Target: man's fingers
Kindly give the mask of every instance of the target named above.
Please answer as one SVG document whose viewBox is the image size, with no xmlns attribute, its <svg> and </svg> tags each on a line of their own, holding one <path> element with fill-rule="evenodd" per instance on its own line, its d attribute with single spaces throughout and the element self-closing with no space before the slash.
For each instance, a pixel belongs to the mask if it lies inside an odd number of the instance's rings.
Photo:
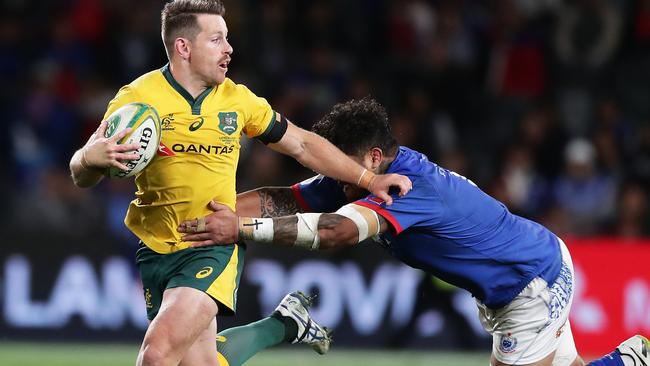
<svg viewBox="0 0 650 366">
<path fill-rule="evenodd" d="M 206 230 L 206 221 L 205 217 L 201 217 L 197 219 L 196 232 L 201 233 L 205 232 Z"/>
<path fill-rule="evenodd" d="M 226 205 L 218 203 L 215 201 L 210 201 L 209 206 L 209 208 L 216 212 L 219 211 L 226 210 L 230 210 L 230 207 Z"/>
<path fill-rule="evenodd" d="M 200 241 L 209 240 L 210 238 L 210 234 L 208 233 L 194 233 L 196 234 L 191 234 L 182 236 L 181 239 L 183 241 Z"/>
<path fill-rule="evenodd" d="M 412 188 L 412 183 L 408 177 L 404 177 L 399 183 L 400 192 L 399 195 L 401 197 L 407 194 Z"/>
<path fill-rule="evenodd" d="M 123 171 L 127 171 L 130 169 L 127 166 L 116 160 L 112 162 L 111 165 Z"/>
<path fill-rule="evenodd" d="M 212 200 L 211 200 L 208 205 L 209 208 L 213 211 L 218 211 L 219 209 L 219 205 L 216 201 Z"/>
<path fill-rule="evenodd" d="M 193 219 L 195 220 L 187 220 L 182 222 L 177 229 L 180 232 L 187 233 L 196 232 L 197 219 Z"/>
<path fill-rule="evenodd" d="M 377 197 L 385 201 L 386 205 L 388 206 L 392 205 L 393 201 L 391 196 L 385 193 L 382 192 L 377 194 Z"/>
<path fill-rule="evenodd" d="M 187 230 L 188 228 L 188 232 L 196 232 L 196 228 L 198 224 L 198 219 L 195 219 L 187 221 L 188 225 Z"/>
<path fill-rule="evenodd" d="M 113 137 L 110 138 L 110 141 L 116 143 L 129 133 L 130 133 L 132 129 L 130 128 L 126 128 L 113 136 Z"/>
<path fill-rule="evenodd" d="M 105 132 L 107 128 L 108 122 L 105 120 L 103 120 L 96 131 L 97 136 L 101 138 L 103 138 L 105 134 Z"/>
<path fill-rule="evenodd" d="M 117 152 L 127 152 L 136 151 L 140 149 L 140 145 L 136 143 L 132 143 L 134 144 L 119 144 L 115 146 L 114 147 L 114 151 Z"/>
<path fill-rule="evenodd" d="M 136 160 L 140 159 L 140 154 L 134 153 L 117 153 L 113 156 L 116 160 L 125 161 Z"/>
<path fill-rule="evenodd" d="M 218 245 L 217 243 L 212 240 L 204 240 L 206 241 L 195 242 L 190 246 L 193 247 L 202 247 L 207 246 Z"/>
</svg>

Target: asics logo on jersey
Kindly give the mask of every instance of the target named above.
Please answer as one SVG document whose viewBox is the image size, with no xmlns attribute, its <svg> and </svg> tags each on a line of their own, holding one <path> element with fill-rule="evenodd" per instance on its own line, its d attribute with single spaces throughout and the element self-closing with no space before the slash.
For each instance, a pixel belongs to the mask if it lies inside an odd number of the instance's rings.
<svg viewBox="0 0 650 366">
<path fill-rule="evenodd" d="M 218 145 L 212 145 L 190 144 L 182 144 L 178 143 L 171 146 L 173 151 L 173 152 L 182 153 L 200 153 L 218 155 L 228 154 L 232 153 L 234 149 L 233 145 L 222 146 Z"/>
<path fill-rule="evenodd" d="M 204 118 L 202 117 L 200 117 L 192 123 L 189 127 L 189 130 L 193 132 L 194 131 L 198 130 L 203 124 L 204 122 Z"/>
<path fill-rule="evenodd" d="M 198 279 L 201 279 L 207 277 L 213 272 L 213 268 L 208 266 L 204 267 L 203 267 L 200 271 L 196 273 L 195 277 Z"/>
</svg>

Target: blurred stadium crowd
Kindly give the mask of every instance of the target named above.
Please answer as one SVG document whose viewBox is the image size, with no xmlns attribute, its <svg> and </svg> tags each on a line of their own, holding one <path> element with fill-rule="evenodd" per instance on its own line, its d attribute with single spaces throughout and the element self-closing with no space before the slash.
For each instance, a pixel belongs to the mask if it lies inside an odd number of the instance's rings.
<svg viewBox="0 0 650 366">
<path fill-rule="evenodd" d="M 338 102 L 370 94 L 387 107 L 398 141 L 428 154 L 431 159 L 470 178 L 516 213 L 541 221 L 560 235 L 641 237 L 650 235 L 649 195 L 650 179 L 650 0 L 363 0 L 277 1 L 226 0 L 226 18 L 234 53 L 228 76 L 269 100 L 272 107 L 306 129 Z M 1 222 L 9 229 L 64 228 L 82 234 L 104 229 L 128 238 L 121 220 L 135 188 L 131 181 L 109 181 L 92 190 L 76 189 L 69 178 L 68 159 L 98 126 L 106 106 L 119 87 L 144 73 L 167 63 L 160 36 L 159 15 L 164 1 L 90 0 L 4 0 L 0 6 L 0 77 L 6 87 L 0 88 L 4 131 L 0 136 L 0 156 L 5 174 L 0 192 L 9 206 Z M 287 185 L 310 176 L 308 171 L 259 143 L 246 141 L 239 168 L 238 187 L 243 190 L 262 185 Z"/>
</svg>

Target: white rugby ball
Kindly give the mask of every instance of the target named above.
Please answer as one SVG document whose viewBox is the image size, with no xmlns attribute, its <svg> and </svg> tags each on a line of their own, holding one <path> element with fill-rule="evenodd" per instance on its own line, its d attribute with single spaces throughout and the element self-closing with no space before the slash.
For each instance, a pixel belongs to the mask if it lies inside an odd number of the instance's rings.
<svg viewBox="0 0 650 366">
<path fill-rule="evenodd" d="M 137 151 L 140 155 L 140 159 L 123 162 L 129 169 L 124 171 L 115 167 L 109 167 L 105 174 L 110 178 L 124 178 L 134 176 L 145 168 L 153 159 L 158 151 L 161 135 L 161 124 L 157 111 L 150 105 L 143 103 L 131 103 L 121 107 L 112 113 L 107 119 L 108 125 L 105 134 L 107 138 L 112 136 L 127 128 L 132 128 L 131 132 L 118 141 L 118 144 L 127 144 L 136 143 L 141 146 Z"/>
</svg>

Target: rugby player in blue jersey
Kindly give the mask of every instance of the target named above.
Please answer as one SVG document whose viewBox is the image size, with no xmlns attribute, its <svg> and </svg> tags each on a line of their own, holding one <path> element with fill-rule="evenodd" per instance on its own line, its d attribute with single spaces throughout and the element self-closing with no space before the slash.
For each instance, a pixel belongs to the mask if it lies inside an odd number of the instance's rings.
<svg viewBox="0 0 650 366">
<path fill-rule="evenodd" d="M 471 292 L 476 299 L 480 319 L 485 329 L 493 336 L 491 365 L 585 365 L 576 350 L 568 318 L 575 287 L 571 257 L 562 240 L 540 224 L 510 213 L 503 204 L 483 192 L 470 180 L 429 161 L 425 155 L 398 144 L 391 134 L 386 111 L 376 101 L 367 98 L 338 105 L 312 128 L 370 171 L 377 173 L 398 173 L 409 177 L 413 183 L 413 190 L 404 197 L 395 196 L 392 205 L 352 186 L 321 176 L 285 188 L 262 188 L 238 195 L 237 216 L 226 206 L 211 202 L 213 214 L 183 223 L 178 230 L 187 234 L 182 240 L 194 241 L 197 247 L 246 240 L 275 245 L 303 247 L 311 250 L 350 246 L 369 238 L 384 246 L 399 260 Z M 650 365 L 649 341 L 638 335 L 623 342 L 613 352 L 589 365 Z"/>
</svg>

